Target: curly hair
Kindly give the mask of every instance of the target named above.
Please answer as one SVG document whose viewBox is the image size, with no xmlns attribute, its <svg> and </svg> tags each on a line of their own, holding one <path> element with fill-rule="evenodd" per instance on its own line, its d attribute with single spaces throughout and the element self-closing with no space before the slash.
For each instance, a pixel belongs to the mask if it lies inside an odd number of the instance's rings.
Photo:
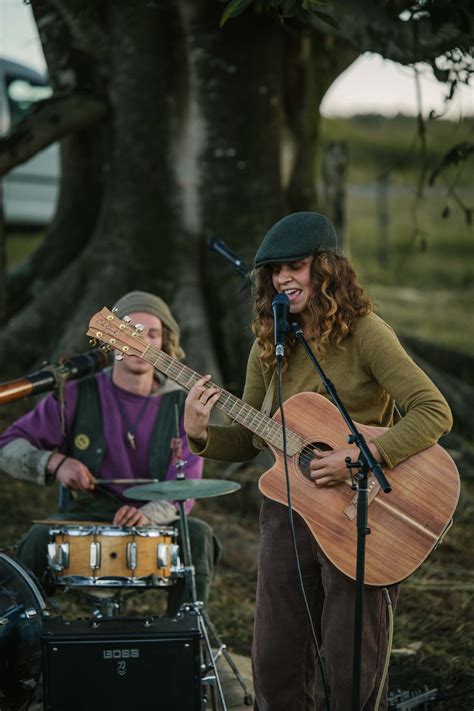
<svg viewBox="0 0 474 711">
<path fill-rule="evenodd" d="M 343 340 L 352 333 L 354 325 L 358 318 L 366 315 L 372 311 L 372 301 L 364 295 L 363 290 L 357 282 L 355 272 L 347 258 L 332 251 L 315 252 L 311 266 L 311 277 L 315 292 L 308 305 L 309 315 L 309 336 L 315 339 L 315 350 L 321 358 L 325 357 L 329 347 L 340 346 Z M 272 302 L 275 292 L 272 281 L 272 266 L 268 265 L 256 269 L 254 293 L 254 317 L 252 328 L 260 348 L 260 356 L 265 365 L 272 367 L 275 362 L 274 350 Z M 288 357 L 297 342 L 296 335 L 289 333 L 285 353 L 284 367 L 287 367 Z"/>
<path fill-rule="evenodd" d="M 170 356 L 175 359 L 179 360 L 184 359 L 185 353 L 181 346 L 179 342 L 179 336 L 168 328 L 164 323 L 163 326 L 163 337 L 162 350 Z"/>
</svg>

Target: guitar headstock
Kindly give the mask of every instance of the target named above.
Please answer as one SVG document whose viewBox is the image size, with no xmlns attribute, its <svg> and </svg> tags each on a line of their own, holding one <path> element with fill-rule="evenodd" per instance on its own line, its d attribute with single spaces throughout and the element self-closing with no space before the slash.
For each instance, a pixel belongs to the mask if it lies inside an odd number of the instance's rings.
<svg viewBox="0 0 474 711">
<path fill-rule="evenodd" d="M 109 348 L 112 348 L 127 356 L 134 355 L 142 358 L 150 345 L 143 338 L 141 334 L 144 329 L 140 324 L 134 325 L 126 321 L 127 316 L 123 321 L 105 306 L 101 311 L 97 312 L 90 320 L 87 335 L 103 344 Z"/>
</svg>

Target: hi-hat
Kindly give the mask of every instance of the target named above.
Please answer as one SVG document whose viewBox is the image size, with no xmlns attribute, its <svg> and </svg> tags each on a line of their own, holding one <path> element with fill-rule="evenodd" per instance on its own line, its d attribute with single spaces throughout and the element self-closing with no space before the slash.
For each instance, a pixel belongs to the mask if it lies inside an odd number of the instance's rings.
<svg viewBox="0 0 474 711">
<path fill-rule="evenodd" d="M 173 501 L 206 498 L 228 494 L 236 491 L 241 488 L 239 483 L 233 481 L 223 480 L 201 479 L 187 479 L 183 480 L 172 480 L 131 487 L 126 489 L 123 493 L 127 498 L 142 500 L 146 500 L 163 499 Z"/>
</svg>

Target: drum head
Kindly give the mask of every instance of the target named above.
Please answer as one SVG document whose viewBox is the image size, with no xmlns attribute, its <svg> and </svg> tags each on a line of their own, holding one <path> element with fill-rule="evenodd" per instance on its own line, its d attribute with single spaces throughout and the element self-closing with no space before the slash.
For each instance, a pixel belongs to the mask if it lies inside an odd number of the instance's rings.
<svg viewBox="0 0 474 711">
<path fill-rule="evenodd" d="M 0 710 L 5 711 L 15 711 L 26 708 L 35 690 L 41 670 L 41 644 L 42 616 L 46 603 L 42 592 L 27 570 L 17 561 L 0 552 Z"/>
</svg>

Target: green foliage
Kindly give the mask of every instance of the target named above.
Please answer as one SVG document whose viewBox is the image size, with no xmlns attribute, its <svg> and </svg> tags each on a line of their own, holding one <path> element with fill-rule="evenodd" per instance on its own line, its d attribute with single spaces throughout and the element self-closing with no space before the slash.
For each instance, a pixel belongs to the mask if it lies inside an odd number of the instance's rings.
<svg viewBox="0 0 474 711">
<path fill-rule="evenodd" d="M 309 22 L 312 17 L 317 17 L 323 22 L 339 30 L 339 26 L 335 19 L 330 15 L 317 9 L 320 4 L 329 4 L 323 0 L 229 0 L 229 1 L 222 15 L 220 23 L 221 27 L 230 19 L 240 16 L 252 3 L 256 12 L 276 12 L 282 19 L 287 18 L 297 18 L 304 22 Z"/>
<path fill-rule="evenodd" d="M 254 0 L 230 0 L 222 15 L 220 23 L 221 27 L 230 19 L 238 16 L 243 13 L 246 8 L 251 4 L 252 4 Z"/>
</svg>

